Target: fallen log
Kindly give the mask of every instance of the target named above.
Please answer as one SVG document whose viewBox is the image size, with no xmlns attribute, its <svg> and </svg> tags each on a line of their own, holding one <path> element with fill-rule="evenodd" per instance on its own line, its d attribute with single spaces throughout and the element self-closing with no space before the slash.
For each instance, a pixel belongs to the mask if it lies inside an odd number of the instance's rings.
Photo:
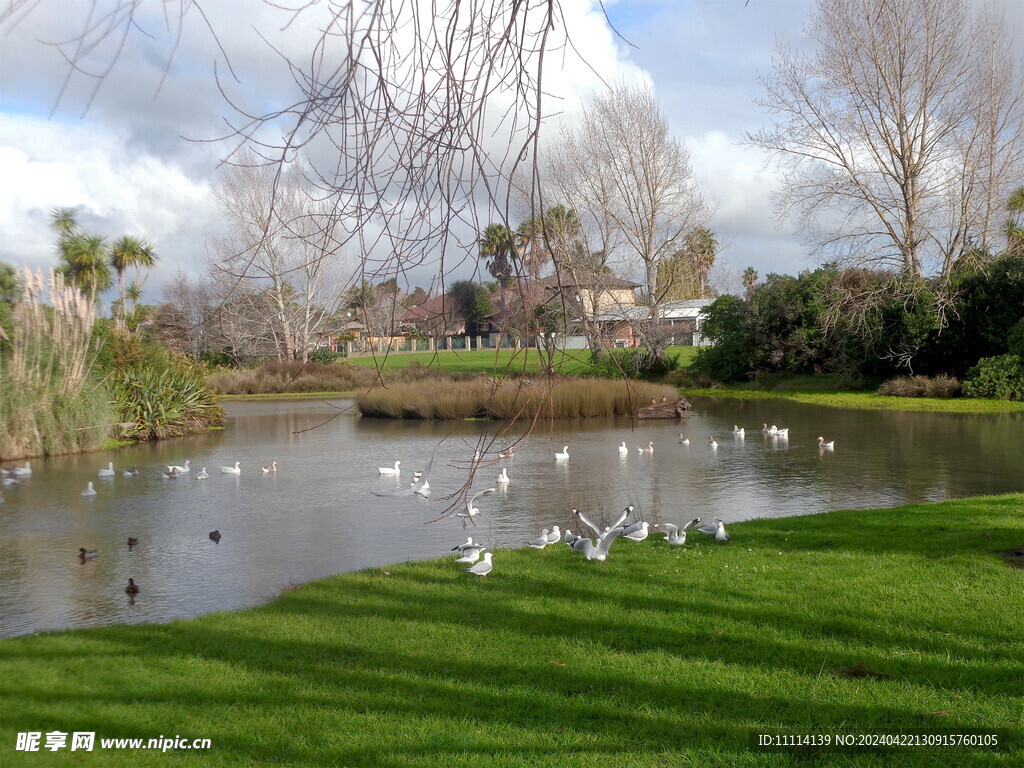
<svg viewBox="0 0 1024 768">
<path fill-rule="evenodd" d="M 691 406 L 685 398 L 681 397 L 674 402 L 668 403 L 654 404 L 639 408 L 636 415 L 638 419 L 654 419 L 677 418 L 685 418 L 689 417 L 689 410 Z"/>
</svg>

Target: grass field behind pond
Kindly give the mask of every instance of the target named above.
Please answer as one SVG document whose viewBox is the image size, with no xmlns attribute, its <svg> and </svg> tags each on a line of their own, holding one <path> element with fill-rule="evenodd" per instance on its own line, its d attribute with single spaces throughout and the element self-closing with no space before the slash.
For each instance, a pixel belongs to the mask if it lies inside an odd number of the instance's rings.
<svg viewBox="0 0 1024 768">
<path fill-rule="evenodd" d="M 504 373 L 538 373 L 546 363 L 546 356 L 539 354 L 536 349 L 510 350 L 495 350 L 451 351 L 405 353 L 349 358 L 347 362 L 368 367 L 376 366 L 386 370 L 402 368 L 415 364 L 436 369 L 444 373 L 479 372 L 491 375 Z M 566 375 L 586 375 L 591 373 L 589 349 L 569 350 L 557 354 L 555 360 L 556 372 Z M 669 347 L 668 354 L 679 357 L 681 366 L 688 366 L 696 352 L 696 347 Z"/>
<path fill-rule="evenodd" d="M 124 626 L 16 638 L 0 641 L 0 761 L 4 765 L 223 765 L 534 766 L 1021 765 L 1024 760 L 1024 633 L 1021 626 L 1024 571 L 1010 567 L 997 552 L 1024 545 L 1024 494 L 898 508 L 746 522 L 731 526 L 732 542 L 720 545 L 699 534 L 683 549 L 651 537 L 643 543 L 616 542 L 606 563 L 588 562 L 564 546 L 496 552 L 494 572 L 485 580 L 469 576 L 449 557 L 334 576 L 286 593 L 268 606 L 160 625 Z M 750 750 L 750 733 L 765 730 L 790 734 L 911 734 L 963 728 L 1002 729 L 1008 750 L 821 751 L 813 760 Z M 211 751 L 113 751 L 34 754 L 14 751 L 16 732 L 94 731 L 100 737 L 148 738 L 162 735 L 212 739 Z M 165 585 L 141 583 L 141 599 Z"/>
</svg>

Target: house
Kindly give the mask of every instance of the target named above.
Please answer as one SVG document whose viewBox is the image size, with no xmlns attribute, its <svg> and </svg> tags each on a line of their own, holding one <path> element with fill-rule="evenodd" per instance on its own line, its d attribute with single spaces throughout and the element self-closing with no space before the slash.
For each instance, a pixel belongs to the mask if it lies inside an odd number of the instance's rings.
<svg viewBox="0 0 1024 768">
<path fill-rule="evenodd" d="M 439 338 L 444 336 L 459 335 L 466 333 L 466 323 L 453 298 L 447 294 L 429 298 L 420 304 L 406 309 L 400 317 L 401 326 L 405 329 Z"/>
</svg>

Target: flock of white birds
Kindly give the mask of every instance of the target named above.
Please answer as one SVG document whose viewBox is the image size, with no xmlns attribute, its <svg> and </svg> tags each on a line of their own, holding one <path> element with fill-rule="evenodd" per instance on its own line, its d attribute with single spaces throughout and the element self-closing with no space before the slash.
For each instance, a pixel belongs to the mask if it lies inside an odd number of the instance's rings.
<svg viewBox="0 0 1024 768">
<path fill-rule="evenodd" d="M 635 542 L 643 541 L 649 536 L 651 526 L 648 521 L 641 520 L 630 524 L 626 522 L 635 511 L 631 504 L 625 508 L 613 525 L 601 529 L 576 508 L 571 512 L 582 524 L 594 531 L 595 538 L 577 535 L 567 529 L 563 534 L 557 525 L 543 529 L 538 537 L 525 543 L 529 548 L 539 549 L 563 541 L 574 551 L 582 553 L 588 560 L 605 561 L 614 542 L 620 538 Z M 681 526 L 671 523 L 657 523 L 652 526 L 664 533 L 664 539 L 670 546 L 685 545 L 687 532 L 694 529 L 721 542 L 728 542 L 730 537 L 722 520 L 716 516 L 709 524 L 701 525 L 703 521 L 699 516 Z M 465 570 L 472 575 L 485 577 L 493 571 L 493 554 L 487 546 L 468 537 L 467 541 L 452 548 L 457 555 L 456 562 L 470 565 Z M 478 492 L 467 500 L 465 509 L 457 513 L 464 526 L 481 512 L 475 505 L 477 498 L 497 492 L 495 487 Z M 417 473 L 416 481 L 407 489 L 383 495 L 393 496 L 414 493 L 425 495 L 428 466 L 423 473 Z M 764 423 L 761 433 L 775 440 L 788 440 L 789 430 Z M 835 441 L 827 441 L 820 435 L 817 440 L 820 452 L 834 451 Z M 554 453 L 556 461 L 563 462 L 569 460 L 569 445 Z M 654 442 L 650 441 L 644 446 L 636 446 L 640 454 L 654 454 Z M 379 474 L 398 474 L 401 462 L 396 462 L 394 468 L 379 468 Z M 498 483 L 503 486 L 511 481 L 504 466 L 498 478 Z M 616 448 L 620 456 L 626 456 L 631 452 L 624 441 Z M 733 436 L 742 439 L 746 434 L 745 428 L 734 425 Z M 708 447 L 715 451 L 719 446 L 713 435 L 708 435 Z M 684 434 L 679 433 L 679 444 L 689 445 L 690 441 Z M 513 448 L 499 455 L 503 458 L 511 458 Z"/>
</svg>

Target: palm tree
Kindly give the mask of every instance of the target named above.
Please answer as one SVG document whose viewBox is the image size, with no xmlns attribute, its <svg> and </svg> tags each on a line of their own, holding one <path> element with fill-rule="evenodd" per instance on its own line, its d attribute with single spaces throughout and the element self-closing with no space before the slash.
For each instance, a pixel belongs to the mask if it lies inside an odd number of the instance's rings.
<svg viewBox="0 0 1024 768">
<path fill-rule="evenodd" d="M 503 289 L 514 272 L 515 236 L 507 226 L 497 223 L 492 223 L 487 225 L 478 241 L 481 256 L 486 259 L 485 266 L 491 276 L 498 280 L 500 285 Z"/>
<path fill-rule="evenodd" d="M 123 327 L 126 310 L 126 301 L 125 270 L 129 267 L 135 267 L 137 277 L 136 284 L 141 290 L 141 284 L 138 279 L 144 266 L 148 269 L 155 265 L 156 257 L 153 247 L 150 243 L 141 241 L 128 235 L 122 237 L 113 244 L 110 251 L 110 264 L 117 273 L 120 299 L 120 311 L 118 319 L 118 327 Z M 133 301 L 133 310 L 137 300 Z"/>
<path fill-rule="evenodd" d="M 748 266 L 744 271 L 742 275 L 742 279 L 746 292 L 746 298 L 751 298 L 754 292 L 759 276 L 757 272 L 752 266 Z"/>
<path fill-rule="evenodd" d="M 1019 187 L 1011 196 L 1007 206 L 1011 213 L 1011 217 L 1006 222 L 1007 253 L 1013 255 L 1024 256 L 1024 187 Z"/>
<path fill-rule="evenodd" d="M 76 233 L 68 236 L 62 236 L 59 241 L 60 256 L 64 263 L 59 266 L 56 271 L 64 276 L 65 280 L 94 300 L 96 296 L 109 288 L 112 283 L 112 277 L 108 264 L 108 254 L 106 244 L 101 236 L 84 233 Z"/>
<path fill-rule="evenodd" d="M 697 276 L 701 298 L 707 295 L 709 273 L 714 265 L 716 258 L 718 243 L 715 238 L 715 233 L 704 227 L 698 227 L 686 234 L 685 246 L 694 267 L 694 271 Z"/>
</svg>

